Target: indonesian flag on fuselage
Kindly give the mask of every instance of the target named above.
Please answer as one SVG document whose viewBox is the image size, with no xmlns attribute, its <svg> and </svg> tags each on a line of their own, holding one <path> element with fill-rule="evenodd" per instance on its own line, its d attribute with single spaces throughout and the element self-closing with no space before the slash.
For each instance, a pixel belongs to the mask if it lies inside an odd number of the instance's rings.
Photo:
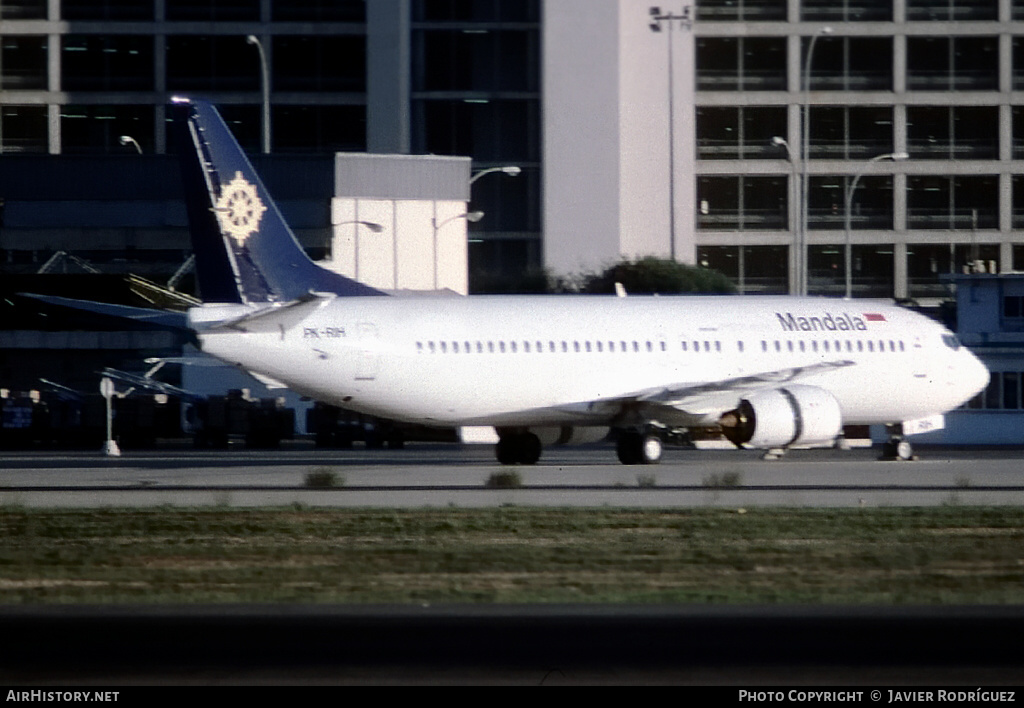
<svg viewBox="0 0 1024 708">
<path fill-rule="evenodd" d="M 864 313 L 864 317 L 867 322 L 886 322 L 885 318 L 882 314 L 876 313 Z"/>
</svg>

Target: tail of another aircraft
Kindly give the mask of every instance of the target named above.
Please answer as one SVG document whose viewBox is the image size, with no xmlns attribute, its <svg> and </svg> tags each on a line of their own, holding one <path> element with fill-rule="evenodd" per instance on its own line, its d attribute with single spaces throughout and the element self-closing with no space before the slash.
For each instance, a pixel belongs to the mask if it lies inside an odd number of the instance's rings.
<svg viewBox="0 0 1024 708">
<path fill-rule="evenodd" d="M 196 257 L 196 269 L 200 293 L 205 303 L 266 303 L 294 301 L 313 292 L 325 292 L 344 296 L 381 295 L 379 291 L 318 266 L 305 254 L 252 166 L 216 109 L 208 102 L 175 98 L 172 109 L 179 150 L 192 243 Z"/>
</svg>

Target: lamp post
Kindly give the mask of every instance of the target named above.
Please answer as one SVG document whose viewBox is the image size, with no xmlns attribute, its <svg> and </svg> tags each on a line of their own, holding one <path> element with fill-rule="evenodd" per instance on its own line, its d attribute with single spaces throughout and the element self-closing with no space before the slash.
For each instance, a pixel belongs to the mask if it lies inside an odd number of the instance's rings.
<svg viewBox="0 0 1024 708">
<path fill-rule="evenodd" d="M 674 61 L 674 46 L 672 28 L 672 23 L 678 21 L 681 28 L 689 29 L 693 23 L 690 6 L 683 6 L 681 14 L 676 15 L 671 12 L 663 13 L 660 7 L 652 6 L 649 11 L 651 21 L 649 27 L 652 32 L 658 33 L 662 32 L 662 22 L 667 22 L 669 31 L 668 48 L 668 87 L 669 121 L 669 210 L 670 226 L 669 230 L 670 246 L 669 250 L 671 259 L 676 261 L 676 229 L 675 206 L 675 158 Z"/>
<path fill-rule="evenodd" d="M 800 247 L 801 241 L 802 218 L 799 203 L 796 203 L 792 212 L 794 216 L 793 233 L 794 244 L 793 249 L 794 275 L 792 283 L 795 294 L 799 294 L 801 269 L 800 262 L 802 255 Z M 799 202 L 799 189 L 796 183 L 796 164 L 791 147 L 785 138 L 778 136 L 774 136 L 771 141 L 771 145 L 784 148 L 791 168 L 790 182 L 791 186 L 790 193 L 793 200 Z"/>
<path fill-rule="evenodd" d="M 140 156 L 143 152 L 141 145 L 132 137 L 128 135 L 121 135 L 119 141 L 122 146 L 126 146 L 130 145 L 134 146 Z"/>
<path fill-rule="evenodd" d="M 477 180 L 486 175 L 499 172 L 511 176 L 518 176 L 521 172 L 521 168 L 514 165 L 510 165 L 508 166 L 494 167 L 482 170 L 473 175 L 470 180 L 470 185 L 474 184 Z"/>
<path fill-rule="evenodd" d="M 251 34 L 247 36 L 247 43 L 256 46 L 258 51 L 261 64 L 261 71 L 262 79 L 261 83 L 262 93 L 262 130 L 263 154 L 269 154 L 271 150 L 271 144 L 270 135 L 271 131 L 270 104 L 269 94 L 270 90 L 268 65 L 264 48 L 259 38 Z"/>
<path fill-rule="evenodd" d="M 435 218 L 432 219 L 433 230 L 434 234 L 433 248 L 434 256 L 434 288 L 437 289 L 438 285 L 438 273 L 439 269 L 438 258 L 439 244 L 438 246 L 439 232 L 444 226 L 456 220 L 463 219 L 470 223 L 476 223 L 483 219 L 486 214 L 482 211 L 470 211 L 446 219 L 440 222 Z"/>
<path fill-rule="evenodd" d="M 845 299 L 852 299 L 852 252 L 851 235 L 852 203 L 854 194 L 860 180 L 871 164 L 885 160 L 900 161 L 907 160 L 910 156 L 905 152 L 896 152 L 876 156 L 868 160 L 847 187 L 845 195 Z"/>
<path fill-rule="evenodd" d="M 362 226 L 368 228 L 373 233 L 383 233 L 384 228 L 380 223 L 358 220 L 351 220 L 338 223 L 333 225 L 336 226 L 348 225 L 350 224 Z"/>
<path fill-rule="evenodd" d="M 819 36 L 832 34 L 833 30 L 830 26 L 824 26 L 811 39 L 804 65 L 803 76 L 804 102 L 801 124 L 802 138 L 801 165 L 802 176 L 801 185 L 801 222 L 798 267 L 798 295 L 807 295 L 808 280 L 807 257 L 808 204 L 809 179 L 808 174 L 809 148 L 810 72 L 814 50 Z"/>
</svg>

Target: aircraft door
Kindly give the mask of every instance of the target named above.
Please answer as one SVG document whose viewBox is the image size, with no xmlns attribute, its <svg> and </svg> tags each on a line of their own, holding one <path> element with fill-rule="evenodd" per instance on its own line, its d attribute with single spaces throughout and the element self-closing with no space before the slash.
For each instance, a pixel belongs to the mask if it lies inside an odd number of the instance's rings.
<svg viewBox="0 0 1024 708">
<path fill-rule="evenodd" d="M 379 346 L 379 332 L 376 324 L 363 322 L 356 325 L 357 337 L 359 350 L 355 376 L 355 381 L 375 381 L 378 375 L 381 365 L 381 354 Z"/>
</svg>

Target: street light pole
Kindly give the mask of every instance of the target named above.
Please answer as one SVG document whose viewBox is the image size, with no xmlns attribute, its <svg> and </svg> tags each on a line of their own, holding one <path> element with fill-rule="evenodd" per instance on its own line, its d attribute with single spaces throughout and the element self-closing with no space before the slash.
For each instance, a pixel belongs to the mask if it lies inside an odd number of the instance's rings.
<svg viewBox="0 0 1024 708">
<path fill-rule="evenodd" d="M 793 262 L 795 266 L 792 281 L 792 290 L 799 295 L 799 272 L 800 246 L 801 242 L 800 231 L 802 227 L 802 218 L 798 203 L 794 203 L 792 210 L 789 212 L 793 218 L 791 222 L 793 233 Z M 782 147 L 786 150 L 787 158 L 790 164 L 789 197 L 793 202 L 798 202 L 799 196 L 799 188 L 797 184 L 796 163 L 792 150 L 787 140 L 780 136 L 774 136 L 771 141 L 772 146 Z"/>
<path fill-rule="evenodd" d="M 262 79 L 261 83 L 262 91 L 262 150 L 264 154 L 269 154 L 271 150 L 271 133 L 269 71 L 264 48 L 260 40 L 254 35 L 247 35 L 247 43 L 256 46 L 260 57 Z"/>
<path fill-rule="evenodd" d="M 132 145 L 136 150 L 139 155 L 144 154 L 141 145 L 132 137 L 128 135 L 122 135 L 119 139 L 120 145 L 125 146 Z"/>
<path fill-rule="evenodd" d="M 668 89 L 669 111 L 669 210 L 670 226 L 669 230 L 670 246 L 669 250 L 671 259 L 676 261 L 676 228 L 675 205 L 675 155 L 674 64 L 674 46 L 672 30 L 673 21 L 679 21 L 681 27 L 690 28 L 693 22 L 691 11 L 691 7 L 687 5 L 683 7 L 681 14 L 677 15 L 671 12 L 663 13 L 660 7 L 655 6 L 650 8 L 649 12 L 651 21 L 649 26 L 652 32 L 658 33 L 662 31 L 662 22 L 667 22 L 669 31 L 668 48 Z"/>
<path fill-rule="evenodd" d="M 909 155 L 904 152 L 898 152 L 879 155 L 868 160 L 847 187 L 845 197 L 845 299 L 852 299 L 852 248 L 851 237 L 852 203 L 854 194 L 860 180 L 872 163 L 886 160 L 901 161 L 908 159 Z"/>
<path fill-rule="evenodd" d="M 798 295 L 806 296 L 808 288 L 807 250 L 809 177 L 808 173 L 809 149 L 810 73 L 814 49 L 819 36 L 832 34 L 833 30 L 829 25 L 820 29 L 811 39 L 805 61 L 803 74 L 804 103 L 801 124 L 802 137 L 801 166 L 802 175 L 801 186 L 801 219 L 800 240 L 798 256 Z"/>
<path fill-rule="evenodd" d="M 510 176 L 518 176 L 521 172 L 521 168 L 514 165 L 495 167 L 482 170 L 473 175 L 470 180 L 470 186 L 485 175 L 500 172 Z"/>
</svg>

